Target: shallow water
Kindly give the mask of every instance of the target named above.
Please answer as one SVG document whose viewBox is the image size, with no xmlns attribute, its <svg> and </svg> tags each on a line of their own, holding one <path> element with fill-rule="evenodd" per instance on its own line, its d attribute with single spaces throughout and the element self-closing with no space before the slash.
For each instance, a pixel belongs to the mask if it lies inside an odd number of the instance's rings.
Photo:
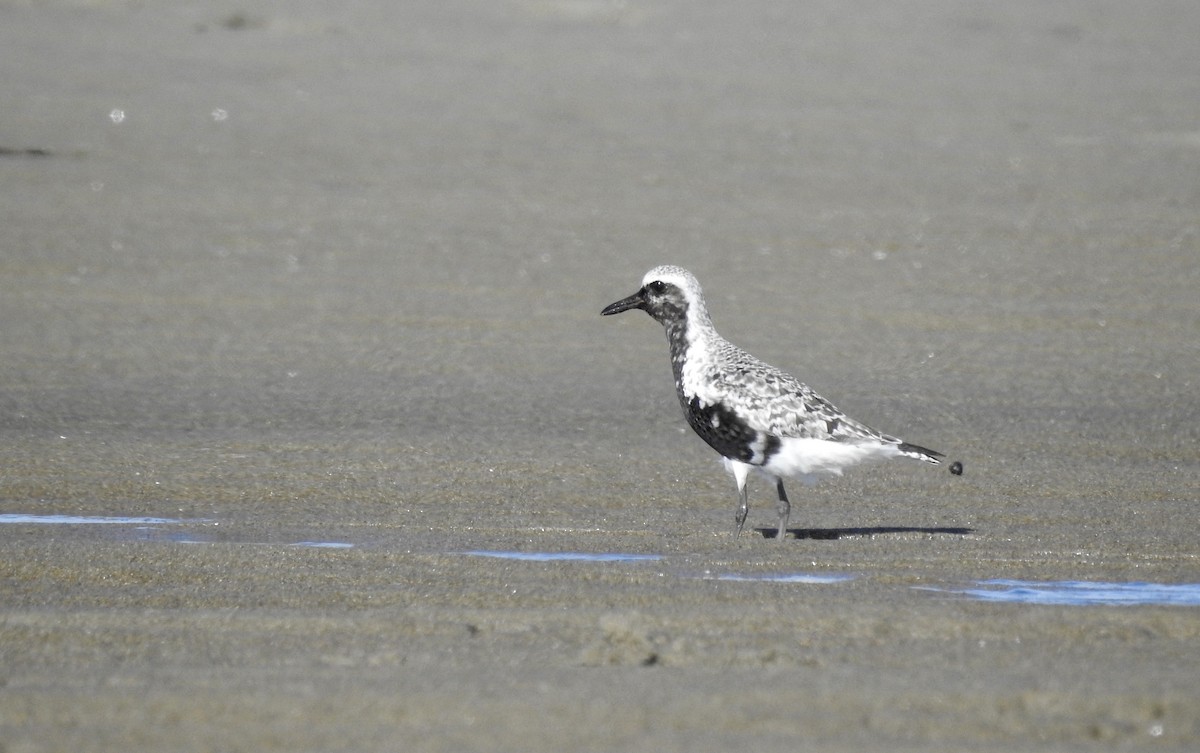
<svg viewBox="0 0 1200 753">
<path fill-rule="evenodd" d="M 749 582 L 790 583 L 797 584 L 832 584 L 853 580 L 857 576 L 849 575 L 827 575 L 808 573 L 792 573 L 788 574 L 728 574 L 706 575 L 705 579 L 724 581 Z"/>
<path fill-rule="evenodd" d="M 1144 605 L 1200 606 L 1200 583 L 1173 584 L 1142 582 L 1034 581 L 1010 579 L 989 579 L 975 582 L 975 587 L 921 586 L 916 589 L 966 596 L 979 601 L 1014 604 L 1083 606 L 1121 606 Z M 178 529 L 180 524 L 211 523 L 207 520 L 128 516 L 46 515 L 8 513 L 0 515 L 0 525 L 11 525 L 130 526 L 138 539 L 186 544 L 229 542 L 259 545 L 273 545 L 336 550 L 352 549 L 360 545 L 350 541 L 306 537 L 296 541 L 239 540 L 226 538 L 230 533 L 228 527 L 222 530 L 223 538 Z M 637 563 L 664 560 L 663 555 L 614 552 L 560 552 L 500 550 L 468 550 L 459 555 L 533 562 Z M 715 581 L 821 585 L 843 583 L 857 579 L 855 574 L 785 573 L 705 573 L 700 578 Z"/>
<path fill-rule="evenodd" d="M 53 515 L 12 514 L 0 514 L 0 524 L 29 524 L 88 525 L 98 524 L 115 525 L 161 525 L 181 523 L 193 523 L 201 521 L 148 517 L 96 516 Z"/>
<path fill-rule="evenodd" d="M 962 594 L 978 600 L 999 603 L 1084 606 L 1168 605 L 1173 606 L 1200 606 L 1200 584 L 1170 584 L 1139 582 L 1122 583 L 1075 581 L 1052 581 L 1044 582 L 1002 579 L 978 581 L 979 588 L 951 589 L 928 589 Z"/>
</svg>

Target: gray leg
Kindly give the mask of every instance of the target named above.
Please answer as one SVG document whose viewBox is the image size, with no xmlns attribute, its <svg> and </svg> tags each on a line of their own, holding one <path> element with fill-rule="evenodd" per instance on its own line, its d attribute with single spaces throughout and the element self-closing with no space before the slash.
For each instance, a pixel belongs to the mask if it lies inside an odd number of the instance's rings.
<svg viewBox="0 0 1200 753">
<path fill-rule="evenodd" d="M 739 494 L 739 506 L 735 516 L 736 530 L 735 537 L 739 537 L 748 514 L 748 501 L 747 480 L 751 466 L 743 463 L 726 458 L 725 465 L 734 477 Z"/>
<path fill-rule="evenodd" d="M 744 480 L 740 485 L 739 494 L 740 492 L 740 504 L 735 516 L 736 529 L 735 538 L 740 536 L 746 519 L 748 514 L 748 492 Z"/>
<path fill-rule="evenodd" d="M 777 488 L 778 496 L 777 511 L 779 518 L 777 534 L 776 538 L 781 541 L 785 536 L 790 513 L 790 503 L 787 497 L 781 477 L 777 479 Z"/>
</svg>

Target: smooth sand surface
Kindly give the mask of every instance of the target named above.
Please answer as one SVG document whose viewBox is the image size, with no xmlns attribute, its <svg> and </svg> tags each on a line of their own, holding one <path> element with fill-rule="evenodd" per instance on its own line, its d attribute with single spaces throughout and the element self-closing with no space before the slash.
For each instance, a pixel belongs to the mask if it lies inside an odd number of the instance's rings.
<svg viewBox="0 0 1200 753">
<path fill-rule="evenodd" d="M 718 2 L 141 3 L 0 1 L 0 516 L 0 538 L 0 751 L 727 751 L 1194 750 L 1200 747 L 1200 606 L 994 603 L 962 593 L 987 581 L 1200 584 L 1200 399 L 1200 55 L 1200 5 L 1179 2 L 834 3 Z M 800 377 L 856 418 L 965 462 L 966 475 L 897 460 L 807 488 L 793 483 L 793 537 L 772 542 L 773 489 L 755 480 L 747 535 L 732 537 L 733 482 L 678 415 L 661 328 L 639 312 L 599 317 L 656 263 L 684 264 L 704 283 L 716 326 L 735 343 Z M 520 559 L 482 554 L 580 553 L 594 558 Z M 162 521 L 50 522 L 57 515 Z"/>
</svg>

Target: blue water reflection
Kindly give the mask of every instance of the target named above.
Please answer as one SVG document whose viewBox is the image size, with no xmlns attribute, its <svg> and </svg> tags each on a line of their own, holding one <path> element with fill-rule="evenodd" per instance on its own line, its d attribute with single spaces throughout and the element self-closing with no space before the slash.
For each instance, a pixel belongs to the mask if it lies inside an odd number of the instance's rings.
<svg viewBox="0 0 1200 753">
<path fill-rule="evenodd" d="M 851 575 L 837 574 L 792 573 L 788 574 L 723 574 L 712 576 L 706 576 L 706 579 L 725 581 L 750 582 L 791 583 L 806 584 L 831 584 L 853 580 L 855 576 Z"/>
<path fill-rule="evenodd" d="M 979 588 L 950 589 L 932 589 L 964 594 L 978 600 L 991 602 L 1051 605 L 1149 605 L 1200 606 L 1200 584 L 1166 584 L 1142 582 L 1034 581 L 995 579 L 976 582 Z"/>
<path fill-rule="evenodd" d="M 151 525 L 162 525 L 197 521 L 186 521 L 178 519 L 147 517 L 95 516 L 51 515 L 12 514 L 0 514 L 0 524 L 56 524 L 75 525 L 98 524 Z"/>
</svg>

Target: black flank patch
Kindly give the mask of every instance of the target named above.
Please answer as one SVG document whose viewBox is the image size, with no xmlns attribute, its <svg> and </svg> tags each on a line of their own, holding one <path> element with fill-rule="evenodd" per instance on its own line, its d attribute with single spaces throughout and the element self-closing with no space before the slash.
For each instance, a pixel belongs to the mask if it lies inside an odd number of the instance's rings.
<svg viewBox="0 0 1200 753">
<path fill-rule="evenodd" d="M 751 446 L 759 437 L 759 433 L 745 424 L 737 414 L 720 404 L 701 407 L 698 397 L 688 401 L 681 396 L 681 405 L 689 424 L 698 435 L 715 450 L 723 456 L 745 462 L 751 462 L 754 456 Z M 768 458 L 779 450 L 780 440 L 773 436 L 768 436 L 764 445 L 764 455 Z M 713 418 L 717 419 L 715 427 Z"/>
</svg>

